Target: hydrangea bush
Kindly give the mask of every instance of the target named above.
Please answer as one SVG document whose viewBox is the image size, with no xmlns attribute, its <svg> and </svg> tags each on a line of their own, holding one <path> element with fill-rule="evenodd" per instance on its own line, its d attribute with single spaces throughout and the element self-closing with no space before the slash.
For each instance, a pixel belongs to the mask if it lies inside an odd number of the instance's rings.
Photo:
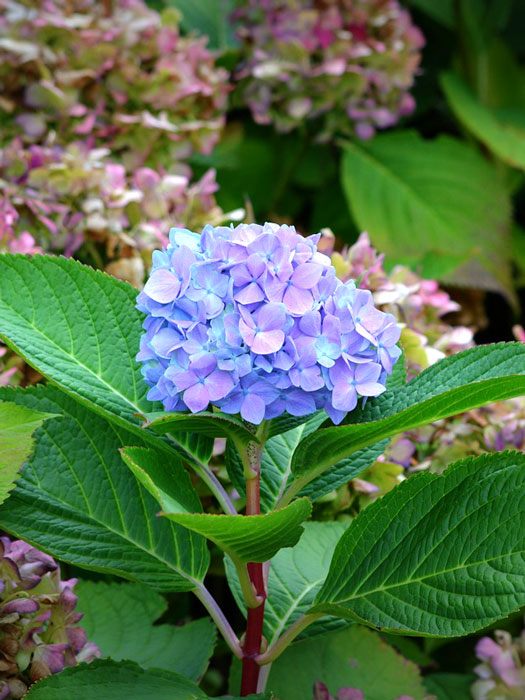
<svg viewBox="0 0 525 700">
<path fill-rule="evenodd" d="M 412 23 L 409 13 L 395 0 L 346 0 L 339 2 L 320 0 L 243 0 L 234 16 L 239 23 L 238 33 L 243 49 L 243 58 L 236 72 L 238 99 L 248 105 L 256 122 L 263 124 L 274 123 L 280 131 L 288 131 L 315 117 L 323 117 L 321 139 L 335 135 L 355 133 L 361 139 L 370 139 L 376 130 L 389 127 L 413 111 L 415 104 L 410 92 L 419 64 L 424 40 L 420 30 Z"/>
<path fill-rule="evenodd" d="M 209 152 L 217 140 L 223 123 L 228 88 L 226 71 L 217 68 L 204 38 L 184 38 L 179 35 L 177 14 L 168 11 L 160 15 L 141 0 L 121 0 L 109 3 L 93 3 L 86 0 L 51 0 L 36 4 L 30 1 L 2 0 L 0 7 L 0 85 L 2 89 L 1 109 L 7 126 L 11 123 L 14 137 L 22 128 L 25 139 L 39 141 L 52 129 L 63 144 L 78 140 L 85 141 L 89 147 L 102 146 L 119 154 L 127 165 L 137 167 L 147 162 L 154 167 L 167 167 L 175 160 L 185 160 L 193 150 Z"/>
<path fill-rule="evenodd" d="M 23 698 L 29 685 L 45 677 L 81 663 L 88 663 L 100 654 L 95 644 L 87 641 L 84 630 L 77 626 L 83 615 L 76 611 L 77 598 L 74 592 L 76 579 L 61 580 L 60 568 L 53 558 L 22 541 L 0 537 L 0 699 L 5 700 Z"/>
<path fill-rule="evenodd" d="M 106 260 L 134 257 L 139 271 L 129 280 L 142 285 L 145 264 L 149 264 L 152 250 L 165 243 L 167 221 L 178 221 L 180 225 L 197 226 L 215 217 L 219 223 L 224 216 L 213 199 L 217 187 L 214 171 L 209 171 L 200 180 L 190 183 L 190 170 L 182 164 L 177 172 L 160 172 L 143 166 L 130 174 L 121 163 L 112 161 L 108 149 L 90 149 L 80 143 L 65 147 L 41 145 L 25 146 L 18 138 L 0 151 L 0 181 L 3 187 L 0 216 L 2 220 L 0 247 L 14 252 L 33 253 L 46 249 L 73 256 L 84 243 L 98 244 L 101 258 L 93 261 L 103 266 Z"/>
<path fill-rule="evenodd" d="M 171 225 L 201 227 L 207 222 L 221 223 L 223 215 L 215 201 L 216 183 L 213 169 L 195 181 L 187 161 L 193 153 L 208 153 L 217 142 L 224 122 L 228 89 L 227 72 L 217 67 L 204 38 L 180 37 L 176 12 L 157 13 L 139 0 L 120 0 L 114 3 L 62 2 L 29 3 L 8 0 L 0 3 L 0 116 L 3 126 L 0 144 L 0 250 L 27 253 L 49 250 L 82 257 L 98 268 L 110 264 L 109 271 L 140 286 L 150 261 L 151 250 L 166 243 L 165 235 Z"/>
<path fill-rule="evenodd" d="M 143 292 L 65 257 L 0 255 L 0 335 L 50 382 L 30 389 L 0 388 L 0 455 L 37 427 L 34 447 L 10 497 L 0 506 L 2 528 L 79 567 L 126 578 L 161 591 L 196 595 L 243 669 L 232 674 L 232 692 L 243 697 L 267 690 L 278 697 L 309 697 L 315 692 L 367 694 L 369 681 L 338 661 L 358 653 L 390 668 L 384 693 L 422 700 L 425 694 L 419 671 L 363 626 L 403 635 L 452 638 L 485 629 L 525 605 L 522 570 L 525 458 L 519 451 L 492 452 L 454 462 L 439 475 L 428 470 L 413 475 L 355 515 L 350 524 L 308 521 L 314 504 L 379 461 L 390 438 L 525 392 L 525 345 L 517 342 L 471 348 L 436 361 L 408 382 L 396 343 L 401 330 L 393 315 L 374 306 L 372 292 L 359 286 L 366 279 L 339 281 L 319 237 L 302 238 L 290 226 L 248 224 L 233 228 L 206 226 L 200 236 L 188 230 L 174 229 L 166 249 L 154 253 L 153 268 Z M 207 698 L 192 678 L 146 665 L 143 645 L 131 655 L 140 665 L 108 659 L 67 669 L 35 686 L 44 699 L 55 689 L 70 697 L 79 683 L 91 688 L 107 683 L 118 696 L 133 684 L 133 692 L 144 695 L 155 684 L 175 696 Z M 206 576 L 211 563 L 207 543 L 224 556 L 227 582 L 246 620 L 244 635 L 235 628 Z M 431 299 L 417 308 L 431 308 L 435 324 L 443 323 L 438 309 L 451 304 L 437 289 L 424 285 Z M 226 480 L 214 465 L 214 438 L 226 439 Z M 363 238 L 356 249 L 343 255 L 356 261 L 370 244 Z M 195 642 L 195 650 L 210 640 L 209 628 Z"/>
</svg>

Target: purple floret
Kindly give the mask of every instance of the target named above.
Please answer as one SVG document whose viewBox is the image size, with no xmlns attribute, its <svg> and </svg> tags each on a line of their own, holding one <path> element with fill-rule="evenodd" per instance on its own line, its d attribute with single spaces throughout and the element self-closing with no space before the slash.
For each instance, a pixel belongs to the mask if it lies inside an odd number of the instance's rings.
<svg viewBox="0 0 525 700">
<path fill-rule="evenodd" d="M 336 424 L 355 408 L 360 398 L 379 396 L 400 353 L 397 343 L 400 331 L 393 317 L 375 308 L 371 292 L 356 288 L 354 282 L 343 283 L 337 279 L 329 258 L 317 250 L 318 235 L 303 239 L 293 227 L 268 223 L 263 226 L 242 224 L 234 228 L 206 226 L 201 235 L 182 229 L 172 229 L 167 249 L 154 255 L 152 274 L 138 298 L 138 307 L 146 316 L 138 360 L 143 363 L 143 375 L 150 388 L 148 399 L 161 401 L 166 410 L 200 412 L 213 406 L 255 424 L 282 415 L 305 416 L 323 408 Z"/>
</svg>

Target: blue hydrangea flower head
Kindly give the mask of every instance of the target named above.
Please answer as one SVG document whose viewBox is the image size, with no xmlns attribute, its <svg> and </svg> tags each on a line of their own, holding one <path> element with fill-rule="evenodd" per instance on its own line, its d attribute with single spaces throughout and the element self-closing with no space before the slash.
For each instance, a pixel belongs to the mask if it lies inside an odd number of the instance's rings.
<svg viewBox="0 0 525 700">
<path fill-rule="evenodd" d="M 290 226 L 268 223 L 264 225 L 242 224 L 235 227 L 205 227 L 200 235 L 184 229 L 171 229 L 167 250 L 154 252 L 152 273 L 138 299 L 138 308 L 146 315 L 138 360 L 143 363 L 143 376 L 150 387 L 148 399 L 162 402 L 166 410 L 200 412 L 214 406 L 226 413 L 239 414 L 254 425 L 286 413 L 302 417 L 323 408 L 336 424 L 355 408 L 360 398 L 377 396 L 384 391 L 386 379 L 401 353 L 397 345 L 400 332 L 394 317 L 375 308 L 371 293 L 337 279 L 329 258 L 317 250 L 318 235 L 304 238 Z"/>
</svg>

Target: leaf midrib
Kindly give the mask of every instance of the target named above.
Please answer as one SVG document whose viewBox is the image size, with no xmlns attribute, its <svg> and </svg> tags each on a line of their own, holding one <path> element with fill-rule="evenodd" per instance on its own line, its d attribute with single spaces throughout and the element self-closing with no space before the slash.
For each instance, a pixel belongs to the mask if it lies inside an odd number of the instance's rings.
<svg viewBox="0 0 525 700">
<path fill-rule="evenodd" d="M 113 499 L 117 506 L 122 527 L 122 531 L 116 530 L 106 522 L 96 518 L 92 512 L 92 508 L 81 482 L 78 478 L 70 460 L 47 430 L 42 428 L 48 437 L 59 450 L 63 456 L 68 469 L 79 486 L 87 509 L 87 518 L 99 527 L 103 527 L 110 532 L 149 555 L 155 560 L 164 563 L 168 568 L 195 585 L 199 585 L 197 579 L 176 567 L 170 562 L 161 557 L 155 549 L 149 549 L 135 540 L 131 538 L 117 497 L 114 483 L 103 457 L 97 449 L 83 425 L 72 414 L 67 414 L 68 418 L 75 421 L 94 449 L 106 473 L 113 492 Z M 43 486 L 35 469 L 31 466 L 31 471 L 37 483 L 39 490 L 46 494 L 48 499 L 57 501 L 63 507 L 71 512 L 76 512 L 75 508 L 69 503 L 61 499 L 55 494 L 51 495 Z M 173 538 L 173 542 L 178 556 L 180 556 L 177 540 L 173 532 L 173 527 L 170 523 Z M 146 522 L 148 523 L 143 498 L 141 501 Z M 142 487 L 138 485 L 139 492 L 142 496 Z M 117 432 L 111 427 L 114 433 L 119 437 Z M 150 546 L 152 542 L 150 534 Z M 148 525 L 148 532 L 151 532 Z"/>
<path fill-rule="evenodd" d="M 141 412 L 139 407 L 135 373 L 132 372 L 133 377 L 134 397 L 133 402 L 113 386 L 108 383 L 102 376 L 86 365 L 75 355 L 63 348 L 34 324 L 34 320 L 29 320 L 14 308 L 4 302 L 4 308 L 19 318 L 35 332 L 56 348 L 61 353 L 67 357 L 74 363 L 102 382 L 113 393 L 120 397 L 136 412 Z M 119 324 L 110 298 L 107 294 L 103 284 L 97 284 L 98 289 L 104 294 L 125 344 L 129 350 L 128 341 Z M 84 305 L 92 326 L 96 328 L 92 314 L 85 300 L 77 280 L 74 275 L 68 275 L 69 279 L 74 283 L 78 290 L 80 298 L 84 301 Z M 60 306 L 61 301 L 50 281 L 41 269 L 37 270 L 43 278 Z M 20 279 L 25 288 L 31 293 L 31 289 L 27 284 L 25 279 L 18 269 L 8 263 L 9 267 Z M 63 312 L 63 317 L 70 335 L 72 347 L 73 347 L 73 337 L 67 315 Z M 0 337 L 9 346 L 16 345 L 4 334 L 0 332 Z M 13 347 L 30 365 L 31 363 L 18 347 Z M 100 364 L 100 346 L 98 342 L 96 346 Z M 61 265 L 57 265 L 60 270 L 65 271 Z M 91 272 L 90 268 L 86 268 L 85 272 Z M 78 269 L 85 270 L 80 265 Z M 56 384 L 62 385 L 55 380 Z M 123 292 L 128 290 L 122 289 Z M 93 282 L 93 274 L 91 278 Z"/>
<path fill-rule="evenodd" d="M 520 550 L 516 550 L 509 554 L 509 553 L 488 558 L 474 562 L 470 562 L 467 566 L 463 563 L 457 566 L 433 572 L 420 577 L 403 581 L 398 583 L 380 587 L 366 591 L 360 594 L 354 594 L 344 599 L 318 603 L 314 607 L 320 607 L 333 605 L 335 606 L 362 599 L 374 595 L 378 593 L 387 592 L 391 589 L 396 589 L 422 582 L 435 576 L 440 576 L 460 570 L 486 564 L 515 555 L 525 554 L 525 549 Z M 465 595 L 462 591 L 461 595 Z"/>
<path fill-rule="evenodd" d="M 462 562 L 456 566 L 432 572 L 422 576 L 367 590 L 361 593 L 357 592 L 349 598 L 345 598 L 344 601 L 356 600 L 375 594 L 425 581 L 426 579 L 477 566 L 518 554 L 525 554 L 525 549 L 518 550 L 473 562 Z M 470 511 L 457 521 L 452 529 L 446 532 L 444 537 L 439 540 L 425 555 L 424 559 L 417 562 L 417 568 L 440 546 L 444 543 L 448 536 L 463 523 L 489 504 L 501 498 L 502 493 L 497 493 L 495 496 L 481 503 L 474 509 Z M 392 555 L 392 551 L 382 558 L 374 569 L 360 583 L 360 590 L 363 585 L 382 565 Z M 414 525 L 415 528 L 440 503 L 442 499 L 434 503 L 431 509 L 422 515 Z M 402 511 L 411 500 L 420 496 L 421 491 L 417 491 L 409 500 L 404 502 L 398 512 Z M 516 516 L 513 514 L 498 524 L 498 528 L 504 525 Z M 484 539 L 475 544 L 477 549 L 493 534 L 489 532 Z M 442 497 L 448 497 L 451 492 L 446 492 Z M 460 484 L 455 484 L 453 488 L 457 488 Z M 436 482 L 434 480 L 428 484 Z"/>
<path fill-rule="evenodd" d="M 155 552 L 148 549 L 141 544 L 132 539 L 105 523 L 102 523 L 91 516 L 87 517 L 99 527 L 102 525 L 105 529 L 132 545 L 133 547 L 141 550 L 150 556 L 155 560 L 160 562 L 166 565 L 166 567 L 193 584 L 195 588 L 201 587 L 201 582 L 186 573 L 179 570 L 170 562 L 166 560 Z M 45 490 L 46 495 L 50 501 L 55 501 L 61 505 L 65 510 L 76 513 L 75 509 L 65 501 L 56 496 L 50 498 L 49 493 Z M 118 569 L 119 575 L 128 577 L 128 573 L 123 573 L 121 569 Z M 68 561 L 67 557 L 61 557 L 64 561 Z M 76 563 L 70 560 L 70 563 Z M 40 483 L 37 477 L 37 482 Z"/>
</svg>

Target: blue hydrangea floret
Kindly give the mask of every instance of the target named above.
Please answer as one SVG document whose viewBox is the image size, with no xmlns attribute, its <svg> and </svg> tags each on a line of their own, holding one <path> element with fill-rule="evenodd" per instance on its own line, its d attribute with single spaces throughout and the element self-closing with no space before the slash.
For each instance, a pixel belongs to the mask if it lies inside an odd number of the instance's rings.
<svg viewBox="0 0 525 700">
<path fill-rule="evenodd" d="M 386 380 L 400 354 L 397 342 L 401 333 L 393 316 L 376 309 L 370 291 L 356 288 L 354 282 L 340 282 L 328 257 L 317 250 L 318 235 L 303 238 L 291 226 L 268 223 L 264 225 L 242 224 L 232 228 L 206 226 L 200 235 L 184 229 L 171 229 L 167 250 L 154 252 L 152 273 L 138 299 L 138 308 L 146 314 L 138 359 L 143 365 L 142 372 L 149 387 L 148 399 L 162 402 L 166 410 L 200 412 L 215 406 L 227 414 L 237 414 L 254 424 L 286 414 L 304 416 L 323 408 L 336 424 L 355 408 L 360 397 L 376 397 L 384 391 Z"/>
</svg>

